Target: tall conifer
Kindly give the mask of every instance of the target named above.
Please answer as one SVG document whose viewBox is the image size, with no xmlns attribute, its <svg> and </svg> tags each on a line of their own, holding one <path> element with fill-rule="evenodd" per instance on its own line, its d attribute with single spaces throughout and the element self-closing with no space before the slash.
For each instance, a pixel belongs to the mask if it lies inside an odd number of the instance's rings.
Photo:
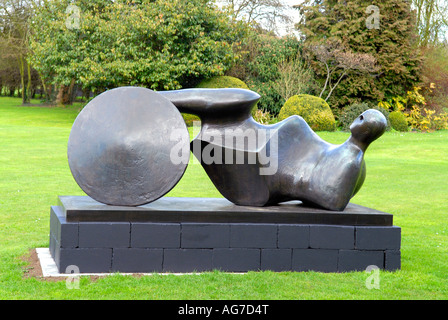
<svg viewBox="0 0 448 320">
<path fill-rule="evenodd" d="M 352 74 L 345 77 L 336 89 L 329 101 L 332 107 L 342 107 L 355 102 L 366 101 L 375 102 L 398 95 L 402 95 L 420 81 L 422 58 L 418 45 L 418 40 L 415 25 L 415 12 L 411 10 L 410 1 L 402 0 L 385 0 L 381 1 L 363 0 L 321 0 L 315 1 L 309 0 L 298 6 L 303 18 L 297 25 L 303 36 L 306 45 L 333 38 L 339 39 L 354 52 L 371 54 L 375 57 L 380 68 L 378 72 L 373 75 L 363 74 Z M 318 64 L 314 64 L 316 73 L 324 77 L 324 71 Z M 339 74 L 334 74 L 335 79 Z"/>
</svg>

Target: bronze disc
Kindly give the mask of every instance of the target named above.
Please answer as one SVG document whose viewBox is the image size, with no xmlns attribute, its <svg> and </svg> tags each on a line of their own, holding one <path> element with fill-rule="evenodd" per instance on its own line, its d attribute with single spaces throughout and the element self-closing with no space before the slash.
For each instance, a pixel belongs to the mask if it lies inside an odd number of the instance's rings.
<svg viewBox="0 0 448 320">
<path fill-rule="evenodd" d="M 76 119 L 70 133 L 67 150 L 69 166 L 75 180 L 83 191 L 93 199 L 105 204 L 123 206 L 137 206 L 149 203 L 161 197 L 171 190 L 183 176 L 189 160 L 189 134 L 185 123 L 179 111 L 168 99 L 149 89 L 137 87 L 121 87 L 101 93 L 85 106 Z"/>
</svg>

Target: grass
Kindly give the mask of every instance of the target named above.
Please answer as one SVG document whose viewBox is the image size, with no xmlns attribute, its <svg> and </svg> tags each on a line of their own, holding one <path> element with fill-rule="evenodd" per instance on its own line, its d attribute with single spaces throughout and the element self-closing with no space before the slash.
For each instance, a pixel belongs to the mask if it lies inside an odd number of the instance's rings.
<svg viewBox="0 0 448 320">
<path fill-rule="evenodd" d="M 71 127 L 80 107 L 21 107 L 19 99 L 0 97 L 0 299 L 230 299 L 412 299 L 427 300 L 448 298 L 448 200 L 448 131 L 429 133 L 406 133 L 388 132 L 371 146 L 366 153 L 367 178 L 361 191 L 353 198 L 352 202 L 394 214 L 394 224 L 402 228 L 402 269 L 395 272 L 380 271 L 380 289 L 367 289 L 365 283 L 369 274 L 362 272 L 336 273 L 300 272 L 250 272 L 243 275 L 218 272 L 209 272 L 198 275 L 157 275 L 137 277 L 118 275 L 97 279 L 82 276 L 79 290 L 68 290 L 65 281 L 51 281 L 25 276 L 26 263 L 20 258 L 36 247 L 48 247 L 50 206 L 55 204 L 58 195 L 84 195 L 71 176 L 66 157 L 67 142 Z M 166 196 L 221 197 L 211 183 L 199 164 L 191 163 L 179 184 Z M 325 140 L 334 143 L 342 143 L 349 135 L 343 132 L 319 133 Z"/>
</svg>

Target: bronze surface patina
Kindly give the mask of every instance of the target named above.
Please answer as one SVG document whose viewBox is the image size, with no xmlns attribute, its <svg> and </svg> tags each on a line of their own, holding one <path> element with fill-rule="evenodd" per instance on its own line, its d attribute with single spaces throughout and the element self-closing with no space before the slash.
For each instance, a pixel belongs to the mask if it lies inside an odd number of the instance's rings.
<svg viewBox="0 0 448 320">
<path fill-rule="evenodd" d="M 95 200 L 109 205 L 136 206 L 152 202 L 163 196 L 173 188 L 184 174 L 188 160 L 178 163 L 172 163 L 170 153 L 175 145 L 185 144 L 188 149 L 189 139 L 187 127 L 181 115 L 171 102 L 149 89 L 133 87 L 123 87 L 107 91 L 99 95 L 86 105 L 76 119 L 71 130 L 68 143 L 68 159 L 70 168 L 75 180 L 84 192 Z M 172 135 L 173 130 L 178 136 Z M 185 155 L 189 160 L 189 154 Z"/>
<path fill-rule="evenodd" d="M 386 118 L 379 111 L 371 109 L 364 112 L 353 122 L 350 128 L 352 134 L 346 142 L 340 145 L 331 144 L 321 139 L 300 116 L 292 116 L 274 125 L 263 125 L 256 122 L 250 114 L 260 96 L 254 92 L 243 89 L 184 89 L 159 93 L 172 101 L 181 112 L 196 114 L 201 118 L 202 124 L 200 133 L 191 143 L 192 151 L 200 161 L 211 180 L 223 196 L 235 204 L 251 206 L 265 206 L 291 200 L 301 200 L 304 204 L 337 211 L 343 211 L 350 200 L 360 189 L 364 181 L 366 172 L 364 154 L 368 146 L 385 132 L 387 124 Z"/>
<path fill-rule="evenodd" d="M 68 151 L 69 164 L 75 179 L 82 189 L 95 200 L 107 204 L 125 206 L 137 206 L 149 203 L 163 196 L 180 180 L 187 166 L 190 148 L 202 165 L 213 183 L 224 197 L 236 205 L 261 207 L 274 205 L 291 200 L 300 200 L 305 205 L 336 211 L 344 210 L 353 196 L 358 192 L 364 181 L 366 173 L 364 154 L 369 145 L 384 133 L 387 123 L 385 117 L 378 111 L 371 109 L 366 111 L 357 118 L 350 127 L 351 135 L 347 141 L 340 145 L 330 144 L 319 137 L 300 116 L 292 116 L 274 125 L 263 125 L 256 122 L 250 114 L 260 97 L 256 92 L 243 89 L 187 89 L 157 92 L 142 88 L 124 87 L 105 92 L 90 102 L 79 115 L 74 124 L 69 138 Z M 198 115 L 201 120 L 201 131 L 190 144 L 187 129 L 180 112 Z"/>
</svg>

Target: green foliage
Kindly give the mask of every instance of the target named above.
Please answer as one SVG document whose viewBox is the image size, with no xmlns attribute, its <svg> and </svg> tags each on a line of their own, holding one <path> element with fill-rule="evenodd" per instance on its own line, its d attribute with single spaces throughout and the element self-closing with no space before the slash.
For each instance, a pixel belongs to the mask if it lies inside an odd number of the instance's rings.
<svg viewBox="0 0 448 320">
<path fill-rule="evenodd" d="M 389 118 L 391 125 L 393 129 L 401 132 L 405 132 L 408 131 L 408 124 L 406 118 L 406 117 L 402 112 L 398 111 L 394 111 L 390 113 Z"/>
<path fill-rule="evenodd" d="M 274 116 L 277 116 L 285 101 L 284 100 L 271 85 L 271 82 L 262 82 L 255 79 L 249 79 L 245 81 L 250 89 L 251 90 L 257 92 L 261 97 L 257 103 L 257 107 L 262 110 L 270 113 Z"/>
<path fill-rule="evenodd" d="M 200 118 L 198 116 L 191 114 L 185 113 L 181 113 L 182 116 L 187 126 L 188 127 L 192 127 L 194 124 L 194 122 L 200 122 Z"/>
<path fill-rule="evenodd" d="M 258 93 L 261 97 L 257 105 L 259 109 L 270 112 L 273 116 L 277 116 L 285 101 L 275 89 L 272 83 L 278 80 L 280 76 L 278 65 L 283 62 L 297 57 L 301 49 L 301 43 L 295 37 L 288 37 L 280 38 L 268 35 L 254 33 L 249 35 L 244 44 L 239 51 L 241 58 L 232 68 L 227 74 L 235 76 L 243 80 L 248 85 L 249 89 Z"/>
<path fill-rule="evenodd" d="M 422 94 L 425 96 L 427 107 L 440 113 L 444 108 L 448 108 L 448 45 L 446 44 L 434 47 L 425 48 L 425 61 L 422 72 L 422 78 L 423 82 L 422 87 Z"/>
<path fill-rule="evenodd" d="M 427 131 L 440 130 L 448 128 L 448 113 L 444 110 L 437 112 L 434 110 L 427 107 L 427 103 L 425 98 L 421 93 L 421 88 L 415 85 L 412 90 L 407 91 L 405 96 L 397 96 L 392 98 L 387 101 L 381 101 L 377 104 L 383 109 L 397 111 L 403 113 L 406 118 L 407 122 L 413 130 L 422 131 Z"/>
<path fill-rule="evenodd" d="M 75 2 L 81 13 L 81 22 L 79 28 L 67 28 L 66 23 L 68 17 L 65 11 L 71 0 L 57 0 L 45 3 L 38 11 L 33 21 L 33 35 L 30 45 L 34 55 L 32 59 L 35 66 L 48 82 L 69 85 L 73 79 L 82 83 L 83 87 L 96 88 L 109 88 L 125 85 L 143 86 L 158 90 L 178 89 L 199 78 L 207 78 L 223 74 L 234 62 L 236 58 L 232 47 L 237 46 L 245 30 L 240 23 L 235 23 L 209 1 L 200 0 L 186 1 L 177 0 L 169 1 L 141 1 L 137 2 L 128 0 L 114 1 L 91 1 L 83 0 Z"/>
<path fill-rule="evenodd" d="M 338 119 L 339 121 L 339 125 L 343 131 L 350 131 L 350 126 L 356 118 L 360 115 L 365 111 L 369 109 L 375 109 L 383 113 L 383 114 L 387 120 L 387 130 L 390 130 L 391 125 L 389 119 L 389 111 L 380 107 L 364 102 L 361 103 L 355 103 L 349 106 L 342 109 L 342 112 Z"/>
<path fill-rule="evenodd" d="M 235 77 L 227 76 L 216 76 L 211 78 L 200 81 L 196 88 L 234 88 L 249 89 L 247 85 L 241 80 Z M 200 118 L 194 115 L 182 114 L 187 125 L 188 126 L 192 126 L 194 121 L 200 121 Z"/>
<path fill-rule="evenodd" d="M 276 119 L 267 111 L 262 111 L 264 110 L 254 108 L 252 112 L 253 119 L 257 122 L 261 124 L 267 125 L 268 124 L 272 124 L 276 122 Z"/>
<path fill-rule="evenodd" d="M 364 271 L 343 273 L 301 272 L 280 272 L 260 271 L 237 274 L 216 271 L 180 276 L 172 274 L 130 275 L 117 274 L 101 277 L 81 276 L 80 290 L 67 290 L 65 278 L 50 280 L 33 276 L 33 270 L 20 258 L 34 248 L 48 247 L 49 206 L 56 205 L 56 195 L 84 195 L 72 177 L 67 161 L 66 148 L 71 126 L 78 113 L 73 109 L 61 108 L 19 107 L 21 99 L 0 97 L 0 140 L 2 144 L 0 175 L 0 191 L 3 196 L 0 207 L 0 257 L 0 296 L 5 300 L 56 300 L 92 300 L 103 299 L 118 300 L 223 299 L 337 300 L 372 299 L 446 300 L 448 296 L 448 285 L 447 281 L 448 227 L 446 222 L 448 185 L 448 163 L 445 159 L 448 152 L 448 130 L 424 134 L 388 132 L 369 147 L 367 163 L 367 182 L 353 200 L 354 203 L 394 214 L 394 224 L 402 228 L 402 270 L 395 272 L 381 271 L 380 290 L 368 290 L 365 285 L 370 275 Z M 170 197 L 221 197 L 201 166 L 190 161 L 184 176 L 170 193 Z M 321 138 L 332 143 L 342 143 L 349 137 L 348 132 L 318 132 Z"/>
<path fill-rule="evenodd" d="M 306 45 L 315 43 L 323 39 L 335 38 L 340 40 L 354 52 L 371 54 L 376 60 L 380 68 L 374 76 L 358 74 L 351 74 L 344 77 L 328 101 L 333 108 L 340 108 L 356 102 L 386 100 L 397 95 L 402 95 L 415 84 L 420 81 L 421 73 L 422 56 L 420 51 L 417 47 L 417 35 L 415 27 L 415 13 L 411 9 L 410 2 L 405 0 L 369 1 L 371 0 L 333 1 L 328 0 L 318 1 L 308 0 L 299 6 L 303 18 L 297 26 L 304 35 Z M 366 12 L 366 8 L 373 4 L 380 8 L 380 29 L 367 29 L 366 20 L 369 16 Z M 326 68 L 315 60 L 313 65 L 317 76 L 322 84 L 325 82 Z M 334 73 L 334 82 L 339 77 L 339 73 Z"/>
<path fill-rule="evenodd" d="M 285 119 L 292 115 L 299 115 L 307 122 L 314 131 L 335 131 L 335 118 L 328 104 L 321 98 L 305 94 L 300 94 L 289 98 L 281 109 L 278 118 L 280 121 Z"/>
<path fill-rule="evenodd" d="M 425 108 L 422 108 L 416 105 L 412 105 L 411 109 L 406 111 L 405 115 L 409 124 L 414 130 L 427 132 L 430 131 L 448 129 L 448 113 L 444 111 L 438 114 L 433 110 Z"/>
<path fill-rule="evenodd" d="M 241 80 L 235 77 L 227 76 L 215 76 L 215 77 L 208 79 L 203 80 L 195 87 L 200 88 L 236 88 L 249 89 L 247 85 Z"/>
</svg>

